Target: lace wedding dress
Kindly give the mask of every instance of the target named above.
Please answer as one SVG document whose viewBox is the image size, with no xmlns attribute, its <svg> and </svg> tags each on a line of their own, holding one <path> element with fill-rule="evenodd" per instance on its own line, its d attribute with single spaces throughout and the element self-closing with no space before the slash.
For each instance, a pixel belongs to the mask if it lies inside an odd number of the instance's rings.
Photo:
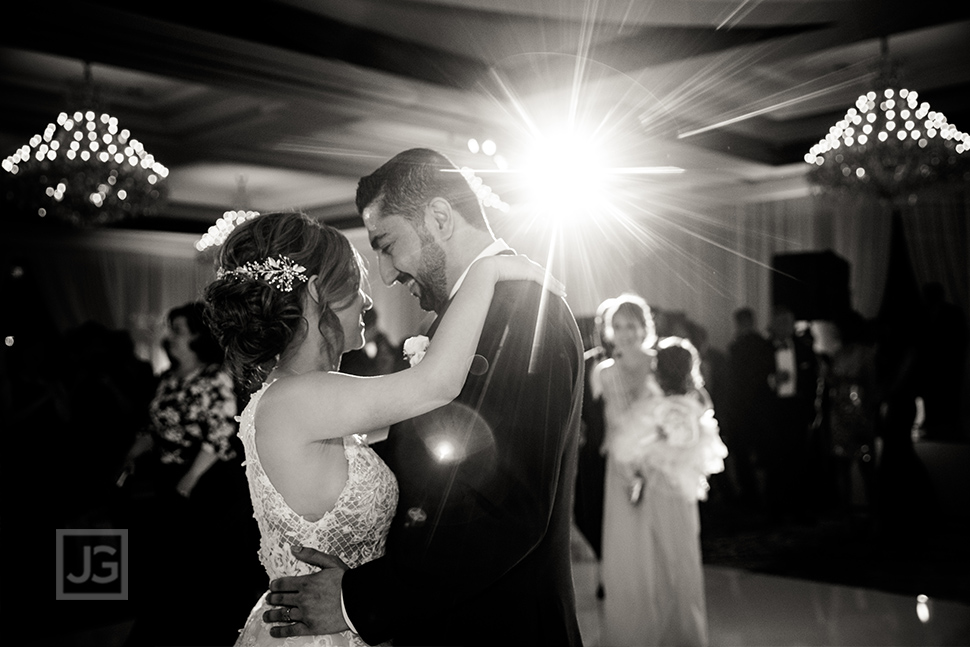
<svg viewBox="0 0 970 647">
<path fill-rule="evenodd" d="M 292 545 L 307 546 L 338 557 L 351 568 L 379 557 L 383 554 L 387 532 L 394 514 L 398 495 L 397 482 L 392 472 L 360 436 L 354 435 L 343 438 L 344 452 L 349 464 L 348 479 L 333 508 L 317 521 L 309 521 L 290 509 L 263 470 L 256 448 L 254 416 L 260 399 L 270 384 L 264 384 L 253 396 L 240 417 L 240 435 L 246 454 L 245 466 L 252 501 L 261 536 L 259 558 L 271 580 L 285 576 L 308 574 L 318 569 L 295 559 L 289 550 Z M 251 611 L 235 647 L 329 647 L 333 646 L 362 647 L 366 645 L 356 634 L 348 631 L 333 635 L 275 638 L 270 635 L 270 625 L 261 620 L 263 613 L 270 608 L 264 595 Z"/>
</svg>

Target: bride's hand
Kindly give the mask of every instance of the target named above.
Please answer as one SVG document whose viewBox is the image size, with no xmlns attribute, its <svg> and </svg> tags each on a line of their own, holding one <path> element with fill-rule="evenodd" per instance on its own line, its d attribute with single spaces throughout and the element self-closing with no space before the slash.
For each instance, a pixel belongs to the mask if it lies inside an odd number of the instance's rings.
<svg viewBox="0 0 970 647">
<path fill-rule="evenodd" d="M 532 261 L 523 255 L 498 255 L 480 259 L 475 265 L 481 265 L 483 269 L 491 272 L 495 282 L 503 281 L 530 280 L 541 285 L 546 289 L 561 297 L 566 297 L 564 285 L 550 274 L 540 265 Z"/>
</svg>

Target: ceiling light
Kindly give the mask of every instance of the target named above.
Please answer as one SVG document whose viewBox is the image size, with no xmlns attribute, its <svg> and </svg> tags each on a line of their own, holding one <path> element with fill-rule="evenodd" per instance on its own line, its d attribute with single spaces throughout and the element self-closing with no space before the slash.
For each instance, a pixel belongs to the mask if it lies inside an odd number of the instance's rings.
<svg viewBox="0 0 970 647">
<path fill-rule="evenodd" d="M 0 174 L 3 190 L 0 196 L 10 212 L 19 212 L 31 217 L 48 215 L 74 225 L 103 225 L 128 217 L 153 213 L 163 196 L 162 182 L 169 172 L 129 131 L 121 127 L 116 117 L 96 109 L 89 69 L 85 69 L 86 93 L 77 111 L 60 113 L 56 120 L 3 160 L 0 164 L 4 172 Z"/>
<path fill-rule="evenodd" d="M 898 87 L 891 81 L 884 81 L 880 88 L 861 95 L 840 120 L 831 127 L 826 135 L 804 155 L 805 162 L 812 165 L 809 180 L 821 188 L 859 190 L 885 198 L 907 195 L 928 185 L 951 181 L 970 181 L 970 135 L 949 123 L 943 113 L 935 110 L 914 91 Z M 883 78 L 891 78 L 892 73 L 884 73 Z"/>
</svg>

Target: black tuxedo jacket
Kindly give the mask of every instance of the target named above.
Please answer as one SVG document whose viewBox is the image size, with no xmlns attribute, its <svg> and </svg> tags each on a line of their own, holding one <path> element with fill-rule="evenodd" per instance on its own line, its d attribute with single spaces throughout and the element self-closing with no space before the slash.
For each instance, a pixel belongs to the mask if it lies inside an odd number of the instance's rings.
<svg viewBox="0 0 970 647">
<path fill-rule="evenodd" d="M 527 281 L 497 283 L 473 365 L 460 396 L 447 406 L 392 427 L 383 455 L 399 480 L 400 497 L 385 556 L 347 572 L 343 580 L 344 604 L 361 637 L 370 644 L 393 639 L 394 645 L 580 645 L 570 564 L 570 525 L 583 385 L 583 349 L 576 321 L 565 302 Z"/>
</svg>

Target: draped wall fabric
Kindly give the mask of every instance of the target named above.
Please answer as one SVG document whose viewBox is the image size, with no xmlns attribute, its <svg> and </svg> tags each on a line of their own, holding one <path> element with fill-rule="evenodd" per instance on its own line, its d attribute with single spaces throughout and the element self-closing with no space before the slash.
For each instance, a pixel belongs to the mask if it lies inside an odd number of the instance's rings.
<svg viewBox="0 0 970 647">
<path fill-rule="evenodd" d="M 759 326 L 764 329 L 770 318 L 772 294 L 772 260 L 775 255 L 831 250 L 851 263 L 850 284 L 853 307 L 866 317 L 873 317 L 878 313 L 889 256 L 890 216 L 879 204 L 858 200 L 844 200 L 806 195 L 802 197 L 777 201 L 741 203 L 722 207 L 703 227 L 660 227 L 666 243 L 662 249 L 643 257 L 635 266 L 636 290 L 650 303 L 666 309 L 682 311 L 707 328 L 713 346 L 726 347 L 733 333 L 732 312 L 739 307 L 750 305 L 758 315 Z"/>
<path fill-rule="evenodd" d="M 202 289 L 214 276 L 210 257 L 202 256 L 193 248 L 197 235 L 115 230 L 98 231 L 15 234 L 3 236 L 0 248 L 5 270 L 11 266 L 20 266 L 39 293 L 41 307 L 45 307 L 55 330 L 63 333 L 87 321 L 95 321 L 115 330 L 126 330 L 131 333 L 139 358 L 152 361 L 156 369 L 163 368 L 167 363 L 158 346 L 167 326 L 166 315 L 170 309 L 201 297 Z"/>
<path fill-rule="evenodd" d="M 877 316 L 885 288 L 892 229 L 892 205 L 864 197 L 821 194 L 768 202 L 751 202 L 721 207 L 712 219 L 692 224 L 679 220 L 679 226 L 651 225 L 664 244 L 643 255 L 632 270 L 635 290 L 660 308 L 683 311 L 708 328 L 713 345 L 725 348 L 732 332 L 731 313 L 740 306 L 751 306 L 758 314 L 761 328 L 768 323 L 771 308 L 772 258 L 777 254 L 832 250 L 850 263 L 851 306 L 868 319 Z M 949 300 L 970 314 L 970 197 L 966 188 L 951 191 L 927 192 L 912 204 L 901 206 L 905 235 L 917 283 L 941 282 Z"/>
<path fill-rule="evenodd" d="M 930 282 L 943 283 L 948 299 L 962 309 L 964 313 L 970 314 L 970 188 L 963 186 L 954 191 L 938 191 L 929 193 L 902 210 L 904 230 L 917 280 L 920 285 Z"/>
</svg>

